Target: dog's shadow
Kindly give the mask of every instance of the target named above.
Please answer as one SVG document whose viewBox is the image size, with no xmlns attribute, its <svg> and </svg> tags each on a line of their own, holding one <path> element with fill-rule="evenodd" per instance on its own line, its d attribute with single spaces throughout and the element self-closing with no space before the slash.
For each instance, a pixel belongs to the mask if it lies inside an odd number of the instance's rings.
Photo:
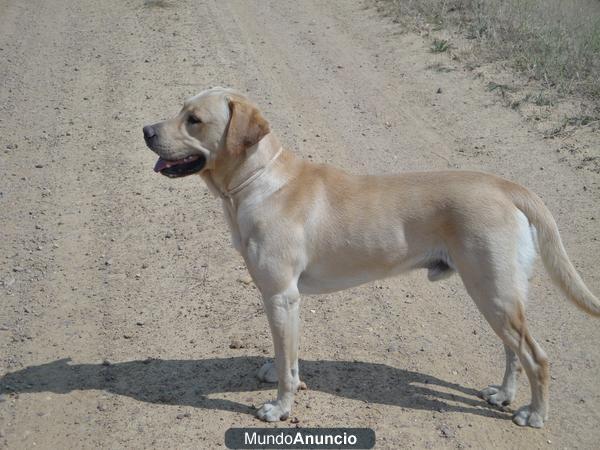
<svg viewBox="0 0 600 450">
<path fill-rule="evenodd" d="M 169 360 L 153 359 L 115 363 L 91 364 L 71 364 L 69 359 L 62 359 L 48 363 L 29 367 L 7 374 L 0 379 L 0 393 L 22 393 L 51 392 L 64 394 L 74 390 L 104 390 L 115 394 L 128 396 L 144 402 L 177 405 L 187 405 L 202 408 L 224 410 L 252 414 L 251 405 L 218 398 L 209 398 L 211 394 L 254 391 L 266 389 L 273 389 L 274 385 L 260 382 L 254 375 L 259 367 L 266 362 L 266 358 L 250 356 L 196 360 Z M 300 361 L 301 374 L 309 389 L 375 404 L 395 405 L 406 408 L 444 412 L 459 412 L 506 419 L 508 415 L 487 405 L 484 401 L 476 398 L 477 391 L 424 374 L 396 368 L 383 364 L 342 361 L 305 361 Z"/>
</svg>

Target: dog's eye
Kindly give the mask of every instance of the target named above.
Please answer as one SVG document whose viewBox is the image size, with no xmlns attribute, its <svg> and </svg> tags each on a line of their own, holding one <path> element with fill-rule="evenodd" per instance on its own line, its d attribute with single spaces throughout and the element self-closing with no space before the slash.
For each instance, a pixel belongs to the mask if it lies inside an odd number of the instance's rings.
<svg viewBox="0 0 600 450">
<path fill-rule="evenodd" d="M 187 120 L 189 124 L 195 124 L 202 123 L 201 119 L 200 119 L 194 115 L 189 115 Z"/>
</svg>

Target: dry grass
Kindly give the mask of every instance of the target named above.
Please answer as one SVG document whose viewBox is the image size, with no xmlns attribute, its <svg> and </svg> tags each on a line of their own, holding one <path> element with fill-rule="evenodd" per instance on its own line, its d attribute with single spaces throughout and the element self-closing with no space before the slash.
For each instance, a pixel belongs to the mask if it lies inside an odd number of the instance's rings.
<svg viewBox="0 0 600 450">
<path fill-rule="evenodd" d="M 464 32 L 467 38 L 476 40 L 479 44 L 481 58 L 489 60 L 506 60 L 514 67 L 561 93 L 578 94 L 594 100 L 600 100 L 600 1 L 596 0 L 384 0 L 379 2 L 402 18 L 416 16 L 436 26 L 457 26 Z"/>
</svg>

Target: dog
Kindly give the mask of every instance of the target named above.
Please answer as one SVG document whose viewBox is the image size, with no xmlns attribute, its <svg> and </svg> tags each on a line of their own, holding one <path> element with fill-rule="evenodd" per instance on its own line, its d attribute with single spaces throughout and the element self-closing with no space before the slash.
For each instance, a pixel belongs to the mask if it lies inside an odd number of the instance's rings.
<svg viewBox="0 0 600 450">
<path fill-rule="evenodd" d="M 490 386 L 480 393 L 491 405 L 506 406 L 515 399 L 518 372 L 524 367 L 531 387 L 531 403 L 517 410 L 512 421 L 521 426 L 542 427 L 548 415 L 549 366 L 546 354 L 528 331 L 524 308 L 531 269 L 538 252 L 549 274 L 568 299 L 592 316 L 600 316 L 600 302 L 587 288 L 567 256 L 556 223 L 541 199 L 523 186 L 487 173 L 472 171 L 407 172 L 391 176 L 361 176 L 348 174 L 331 166 L 310 163 L 285 150 L 257 107 L 241 93 L 225 88 L 212 88 L 186 100 L 176 117 L 142 128 L 146 145 L 160 157 L 153 170 L 171 178 L 199 174 L 216 197 L 220 196 L 234 246 L 244 259 L 253 280 L 262 296 L 274 343 L 275 362 L 263 365 L 257 374 L 261 380 L 278 383 L 277 398 L 259 407 L 257 417 L 268 422 L 288 419 L 296 390 L 305 387 L 300 379 L 298 363 L 299 295 L 333 292 L 424 267 L 430 281 L 441 280 L 458 272 L 470 296 L 505 346 L 506 368 L 501 386 Z"/>
</svg>

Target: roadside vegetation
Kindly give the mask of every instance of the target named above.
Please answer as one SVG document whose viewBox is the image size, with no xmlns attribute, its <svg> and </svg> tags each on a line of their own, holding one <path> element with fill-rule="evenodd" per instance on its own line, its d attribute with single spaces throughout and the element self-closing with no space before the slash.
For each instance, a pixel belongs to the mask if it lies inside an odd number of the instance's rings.
<svg viewBox="0 0 600 450">
<path fill-rule="evenodd" d="M 474 41 L 473 49 L 483 61 L 504 61 L 517 70 L 553 89 L 560 95 L 573 94 L 583 97 L 599 105 L 600 101 L 600 0 L 380 0 L 377 4 L 402 21 L 409 17 L 432 25 L 433 30 L 449 27 L 457 27 L 466 38 Z M 452 43 L 436 40 L 432 45 L 432 51 L 443 51 Z"/>
</svg>

